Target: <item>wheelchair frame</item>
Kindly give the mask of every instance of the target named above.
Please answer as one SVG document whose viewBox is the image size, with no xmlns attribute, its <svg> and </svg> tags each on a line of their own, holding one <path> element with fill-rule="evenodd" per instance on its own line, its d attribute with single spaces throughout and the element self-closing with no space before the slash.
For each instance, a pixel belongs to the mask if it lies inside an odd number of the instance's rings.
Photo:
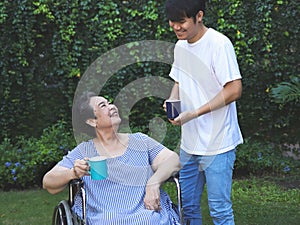
<svg viewBox="0 0 300 225">
<path fill-rule="evenodd" d="M 52 225 L 86 225 L 86 195 L 84 187 L 84 182 L 80 179 L 74 179 L 69 182 L 69 199 L 60 201 L 58 205 L 55 206 L 52 218 Z M 184 224 L 183 216 L 183 212 L 181 200 L 181 193 L 179 181 L 179 173 L 175 173 L 165 182 L 174 182 L 176 186 L 178 203 L 177 204 L 177 209 L 179 213 L 180 219 L 180 224 Z M 82 199 L 82 219 L 73 212 L 71 208 L 73 207 L 75 198 L 79 194 Z"/>
<path fill-rule="evenodd" d="M 84 187 L 84 182 L 80 179 L 74 179 L 69 182 L 69 199 L 60 201 L 58 205 L 54 208 L 54 210 L 52 218 L 52 225 L 86 225 L 86 195 Z M 72 210 L 73 204 L 74 206 L 75 196 L 79 194 L 82 199 L 82 219 L 77 216 Z"/>
</svg>

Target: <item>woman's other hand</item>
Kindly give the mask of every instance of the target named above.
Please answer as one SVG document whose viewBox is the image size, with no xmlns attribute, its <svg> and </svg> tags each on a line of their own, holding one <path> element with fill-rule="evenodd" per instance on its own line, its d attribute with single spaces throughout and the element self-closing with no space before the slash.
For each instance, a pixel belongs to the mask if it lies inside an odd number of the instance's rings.
<svg viewBox="0 0 300 225">
<path fill-rule="evenodd" d="M 146 192 L 144 200 L 145 208 L 149 210 L 153 210 L 157 211 L 161 210 L 160 199 L 160 185 L 158 184 L 153 184 L 149 185 L 146 185 Z"/>
</svg>

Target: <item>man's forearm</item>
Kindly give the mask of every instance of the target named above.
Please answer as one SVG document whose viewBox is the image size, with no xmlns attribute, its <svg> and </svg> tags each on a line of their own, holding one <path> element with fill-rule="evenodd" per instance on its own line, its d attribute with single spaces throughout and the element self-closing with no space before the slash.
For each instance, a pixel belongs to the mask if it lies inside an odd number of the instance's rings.
<svg viewBox="0 0 300 225">
<path fill-rule="evenodd" d="M 169 99 L 180 99 L 179 92 L 179 83 L 177 82 L 175 82 L 171 91 Z"/>
<path fill-rule="evenodd" d="M 227 83 L 222 90 L 211 100 L 196 110 L 196 114 L 194 115 L 200 116 L 212 111 L 216 110 L 224 106 L 229 104 L 234 101 L 238 100 L 241 96 L 242 92 L 242 87 L 241 80 L 234 80 L 234 81 Z"/>
</svg>

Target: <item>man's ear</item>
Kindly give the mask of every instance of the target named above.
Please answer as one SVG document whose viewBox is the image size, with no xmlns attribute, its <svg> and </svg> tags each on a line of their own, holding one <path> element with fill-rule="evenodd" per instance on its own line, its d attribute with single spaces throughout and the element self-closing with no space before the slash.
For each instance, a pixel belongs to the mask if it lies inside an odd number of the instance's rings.
<svg viewBox="0 0 300 225">
<path fill-rule="evenodd" d="M 96 127 L 96 123 L 95 119 L 88 119 L 87 121 L 86 119 L 86 124 L 87 124 L 93 127 Z"/>
<path fill-rule="evenodd" d="M 202 10 L 200 10 L 197 14 L 196 16 L 197 20 L 198 23 L 202 22 L 204 14 Z"/>
</svg>

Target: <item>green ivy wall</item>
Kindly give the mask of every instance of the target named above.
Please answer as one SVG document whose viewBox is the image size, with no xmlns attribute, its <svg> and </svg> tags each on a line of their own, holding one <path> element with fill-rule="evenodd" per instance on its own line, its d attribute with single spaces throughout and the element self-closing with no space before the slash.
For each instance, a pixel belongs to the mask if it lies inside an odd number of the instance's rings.
<svg viewBox="0 0 300 225">
<path fill-rule="evenodd" d="M 145 40 L 161 40 L 175 43 L 176 37 L 169 28 L 164 13 L 164 1 L 157 1 L 65 0 L 1 0 L 0 5 L 0 72 L 1 76 L 0 87 L 0 140 L 17 136 L 39 136 L 43 129 L 61 119 L 70 122 L 72 101 L 76 86 L 83 73 L 95 59 L 109 50 L 129 42 Z M 273 141 L 299 141 L 299 102 L 291 102 L 280 106 L 272 101 L 269 95 L 270 89 L 278 83 L 299 76 L 299 3 L 295 0 L 280 1 L 272 0 L 261 1 L 257 0 L 242 1 L 236 0 L 210 0 L 207 5 L 206 24 L 228 35 L 234 44 L 243 77 L 244 92 L 238 104 L 240 121 L 244 136 Z M 148 63 L 127 67 L 117 74 L 104 91 L 107 96 L 114 98 L 122 86 L 140 77 L 154 75 L 168 78 L 169 66 Z M 149 117 L 147 113 L 153 105 L 157 106 L 154 113 L 158 115 L 163 114 L 161 107 L 162 99 L 148 98 L 133 110 L 132 125 L 144 127 Z"/>
</svg>

